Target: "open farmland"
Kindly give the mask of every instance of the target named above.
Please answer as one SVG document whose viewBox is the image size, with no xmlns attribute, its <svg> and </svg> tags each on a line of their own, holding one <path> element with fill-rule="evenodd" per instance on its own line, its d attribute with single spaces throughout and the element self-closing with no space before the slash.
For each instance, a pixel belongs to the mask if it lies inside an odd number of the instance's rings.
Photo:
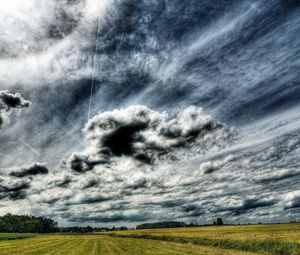
<svg viewBox="0 0 300 255">
<path fill-rule="evenodd" d="M 291 223 L 287 224 L 269 224 L 247 225 L 210 226 L 187 228 L 179 228 L 149 229 L 130 231 L 121 231 L 122 235 L 146 235 L 165 236 L 186 237 L 197 238 L 220 239 L 229 239 L 239 241 L 254 239 L 259 241 L 274 240 L 284 242 L 295 242 L 300 244 L 300 223 Z"/>
<path fill-rule="evenodd" d="M 265 252 L 273 254 L 300 254 L 300 223 L 291 223 L 289 224 L 270 224 L 223 226 L 213 226 L 189 228 L 165 229 L 149 229 L 132 231 L 128 231 L 120 233 L 115 233 L 116 236 L 125 236 L 135 238 L 158 240 L 162 240 L 181 243 L 191 243 L 200 245 L 211 246 L 222 248 L 229 248 L 237 250 L 245 250 L 255 252 Z"/>
<path fill-rule="evenodd" d="M 102 255 L 111 254 L 113 255 L 134 254 L 138 255 L 143 254 L 179 254 L 183 255 L 187 254 L 226 255 L 232 254 L 241 255 L 267 254 L 300 255 L 300 223 L 292 224 L 280 224 L 258 225 L 236 226 L 220 226 L 185 228 L 180 228 L 121 231 L 89 234 L 42 234 L 32 235 L 8 234 L 0 234 L 0 254 L 6 255 L 11 254 L 73 254 L 98 254 Z M 14 236 L 23 239 L 12 240 Z"/>
<path fill-rule="evenodd" d="M 0 236 L 0 241 L 6 240 L 10 240 L 23 239 L 35 236 L 34 234 L 26 233 L 1 233 Z"/>
<path fill-rule="evenodd" d="M 90 235 L 86 234 L 74 235 L 62 235 L 55 234 L 51 235 L 37 235 L 33 237 L 25 239 L 9 241 L 0 241 L 0 255 L 21 254 L 36 255 L 45 254 L 54 255 L 59 254 L 63 255 L 67 254 L 82 255 L 90 254 L 99 255 L 139 255 L 143 254 L 156 255 L 180 254 L 181 255 L 189 254 L 198 255 L 204 254 L 209 255 L 230 255 L 234 254 L 239 255 L 250 255 L 255 253 L 240 251 L 235 251 L 227 249 L 220 249 L 213 247 L 200 246 L 191 244 L 185 244 L 154 240 L 148 240 L 128 238 L 111 237 L 106 235 Z"/>
</svg>

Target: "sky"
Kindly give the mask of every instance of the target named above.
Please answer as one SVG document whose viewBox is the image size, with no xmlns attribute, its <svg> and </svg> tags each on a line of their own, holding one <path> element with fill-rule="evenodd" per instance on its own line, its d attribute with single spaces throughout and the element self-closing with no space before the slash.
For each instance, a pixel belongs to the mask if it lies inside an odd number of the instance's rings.
<svg viewBox="0 0 300 255">
<path fill-rule="evenodd" d="M 295 0 L 242 1 L 222 0 L 97 0 L 0 0 L 0 214 L 12 213 L 51 217 L 64 226 L 79 225 L 107 226 L 134 225 L 147 222 L 175 220 L 203 224 L 211 223 L 216 217 L 222 217 L 225 223 L 283 222 L 300 220 L 300 39 L 300 2 Z"/>
</svg>

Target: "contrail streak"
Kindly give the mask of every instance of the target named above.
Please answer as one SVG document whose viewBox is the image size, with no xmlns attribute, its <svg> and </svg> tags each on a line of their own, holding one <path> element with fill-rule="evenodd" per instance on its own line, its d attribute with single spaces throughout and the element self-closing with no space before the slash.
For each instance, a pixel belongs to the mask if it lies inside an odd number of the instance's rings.
<svg viewBox="0 0 300 255">
<path fill-rule="evenodd" d="M 91 108 L 93 92 L 94 85 L 95 71 L 96 62 L 98 47 L 99 34 L 100 26 L 100 12 L 99 15 L 98 22 L 97 33 L 95 49 L 95 52 L 93 61 L 93 65 L 92 80 L 90 91 L 89 107 L 88 110 L 88 121 L 90 118 L 91 112 Z"/>
<path fill-rule="evenodd" d="M 17 137 L 20 142 L 21 142 L 33 152 L 34 154 L 39 155 L 39 152 L 37 151 L 31 146 L 23 140 L 21 138 Z"/>
</svg>

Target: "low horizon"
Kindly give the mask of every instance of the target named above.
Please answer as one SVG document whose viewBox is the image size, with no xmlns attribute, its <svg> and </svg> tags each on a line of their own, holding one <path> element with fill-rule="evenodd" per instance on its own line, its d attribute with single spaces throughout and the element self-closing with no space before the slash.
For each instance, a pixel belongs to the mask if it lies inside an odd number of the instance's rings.
<svg viewBox="0 0 300 255">
<path fill-rule="evenodd" d="M 224 226 L 236 226 L 259 225 L 292 224 L 300 224 L 300 221 L 278 222 L 249 222 L 245 223 L 237 222 L 227 222 L 226 219 L 218 218 L 212 219 L 212 221 L 208 223 L 204 223 L 177 221 L 172 220 L 162 221 L 149 221 L 141 223 L 138 223 L 134 226 L 132 222 L 130 226 L 125 224 L 118 225 L 118 224 L 109 225 L 101 224 L 72 225 L 73 224 L 63 226 L 58 224 L 54 219 L 46 218 L 48 217 L 29 215 L 14 215 L 9 213 L 0 217 L 0 232 L 8 232 L 2 230 L 6 229 L 4 225 L 9 222 L 4 218 L 9 217 L 11 218 L 10 224 L 17 228 L 19 224 L 24 225 L 24 224 L 20 223 L 29 219 L 27 218 L 33 218 L 38 220 L 41 217 L 46 220 L 50 220 L 49 223 L 55 225 L 55 229 L 51 230 L 52 233 L 59 232 L 64 232 L 63 229 L 69 230 L 65 232 L 75 232 L 77 231 L 83 233 L 87 231 L 77 230 L 75 228 L 84 228 L 82 229 L 91 228 L 95 228 L 90 230 L 90 232 L 98 231 L 101 229 L 106 229 L 106 231 L 122 230 L 139 229 L 146 229 L 169 228 L 195 227 Z M 21 233 L 26 233 L 26 231 L 21 231 Z"/>
</svg>

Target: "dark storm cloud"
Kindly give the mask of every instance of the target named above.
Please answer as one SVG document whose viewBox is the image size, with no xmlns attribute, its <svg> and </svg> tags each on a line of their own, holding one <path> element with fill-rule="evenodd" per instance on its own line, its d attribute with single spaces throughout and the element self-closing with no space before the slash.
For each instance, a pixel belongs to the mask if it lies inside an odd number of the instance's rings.
<svg viewBox="0 0 300 255">
<path fill-rule="evenodd" d="M 2 104 L 2 105 L 0 106 L 9 111 L 11 109 L 20 109 L 29 107 L 31 103 L 30 101 L 26 100 L 22 97 L 20 93 L 15 93 L 15 94 L 8 92 L 10 91 L 4 90 L 6 91 L 0 91 L 0 100 Z"/>
<path fill-rule="evenodd" d="M 45 164 L 38 163 L 34 163 L 28 166 L 24 166 L 19 169 L 15 170 L 10 173 L 10 176 L 12 176 L 20 178 L 31 176 L 39 175 L 43 175 L 48 174 L 49 171 L 48 168 L 45 167 Z"/>
<path fill-rule="evenodd" d="M 265 138 L 270 137 L 269 141 L 253 144 L 246 141 L 244 149 L 235 148 L 231 143 L 237 141 L 228 139 L 221 140 L 221 146 L 213 154 L 208 150 L 208 156 L 200 159 L 196 155 L 202 151 L 193 152 L 192 162 L 169 161 L 165 166 L 162 160 L 156 160 L 154 168 L 148 172 L 143 170 L 139 165 L 127 165 L 125 157 L 130 159 L 134 158 L 126 155 L 113 157 L 119 159 L 113 162 L 108 169 L 105 165 L 98 165 L 87 171 L 82 175 L 74 175 L 78 180 L 74 180 L 65 192 L 69 189 L 76 190 L 79 186 L 82 191 L 80 196 L 74 195 L 56 202 L 65 203 L 78 207 L 84 206 L 91 214 L 102 211 L 102 216 L 97 220 L 106 222 L 114 217 L 118 218 L 120 211 L 127 215 L 133 210 L 140 210 L 142 215 L 146 211 L 152 210 L 160 215 L 166 215 L 166 219 L 182 219 L 195 222 L 200 219 L 207 219 L 209 223 L 212 216 L 224 215 L 225 218 L 241 221 L 247 221 L 249 217 L 258 217 L 263 220 L 267 220 L 271 216 L 267 213 L 271 210 L 279 214 L 284 210 L 297 208 L 296 194 L 288 200 L 276 195 L 275 189 L 284 194 L 292 187 L 297 188 L 297 155 L 299 147 L 299 142 L 297 132 L 293 132 L 290 128 L 283 126 L 288 135 L 278 134 L 278 130 L 266 130 Z M 90 146 L 86 148 L 91 154 L 84 154 L 86 159 L 94 160 L 102 154 L 94 154 L 97 149 L 101 150 L 97 139 L 112 129 L 104 129 L 106 122 L 101 122 L 101 128 L 93 127 L 93 132 L 89 132 L 86 138 Z M 80 220 L 80 215 L 85 211 L 77 209 L 70 209 L 70 215 L 65 215 L 66 219 L 72 218 Z M 214 132 L 205 130 L 205 135 L 211 134 L 210 141 L 224 136 L 216 136 Z M 120 207 L 118 213 L 112 208 L 114 202 L 114 208 L 118 208 L 117 204 L 125 201 L 129 203 Z M 115 111 L 125 119 L 131 119 L 122 111 Z M 178 121 L 175 113 L 171 118 L 166 117 L 166 122 L 171 120 Z M 290 161 L 293 168 L 285 169 L 285 164 Z M 144 132 L 152 130 L 148 127 L 137 132 Z M 196 148 L 201 148 L 196 139 L 194 141 Z M 115 127 L 110 117 L 109 127 Z M 176 146 L 176 151 L 187 147 Z M 146 169 L 151 169 L 151 165 L 145 164 Z M 179 160 L 187 154 L 183 154 L 183 156 L 177 155 Z M 81 187 L 88 187 L 87 193 Z M 278 137 L 274 140 L 273 131 Z M 161 128 L 163 122 L 158 122 Z M 161 113 L 155 112 L 159 117 Z M 203 146 L 205 139 L 201 141 Z M 155 130 L 154 134 L 160 133 Z M 148 137 L 142 141 L 147 141 Z"/>
<path fill-rule="evenodd" d="M 100 194 L 93 194 L 86 192 L 88 193 L 81 193 L 80 195 L 76 196 L 68 201 L 65 202 L 66 205 L 76 205 L 93 204 L 98 204 L 102 202 L 108 201 L 116 199 L 117 198 L 112 195 L 106 195 L 104 196 Z"/>
<path fill-rule="evenodd" d="M 60 181 L 55 182 L 55 186 L 58 187 L 64 188 L 68 186 L 69 186 L 70 183 L 72 183 L 72 179 L 71 178 L 67 178 L 66 176 L 66 178 Z"/>
<path fill-rule="evenodd" d="M 46 204 L 53 205 L 59 201 L 61 199 L 57 198 L 49 198 L 51 199 L 46 199 L 39 202 L 41 203 L 45 203 Z"/>
<path fill-rule="evenodd" d="M 26 189 L 27 191 L 30 187 L 30 185 L 28 182 L 22 181 L 6 181 L 0 180 L 0 199 L 4 199 L 17 200 L 26 198 L 27 194 L 26 193 Z"/>
<path fill-rule="evenodd" d="M 52 188 L 58 187 L 59 188 L 67 188 L 72 182 L 73 181 L 72 176 L 66 175 L 68 174 L 63 173 L 63 174 L 59 176 L 55 176 L 48 181 L 49 186 Z"/>
<path fill-rule="evenodd" d="M 70 169 L 72 169 L 74 172 L 81 173 L 91 170 L 93 167 L 88 160 L 88 157 L 84 155 L 76 154 L 78 153 L 73 153 L 71 157 L 70 157 L 68 161 Z"/>
<path fill-rule="evenodd" d="M 92 197 L 88 197 L 88 196 L 84 198 L 79 201 L 79 204 L 91 204 L 98 203 L 110 200 L 113 198 L 109 197 L 104 197 L 100 195 Z"/>
<path fill-rule="evenodd" d="M 300 195 L 299 197 L 295 197 L 289 204 L 290 205 L 285 206 L 285 209 L 287 209 L 300 208 Z"/>
<path fill-rule="evenodd" d="M 5 123 L 9 123 L 9 115 L 14 111 L 20 111 L 21 109 L 28 108 L 31 104 L 31 102 L 23 98 L 20 93 L 17 93 L 13 94 L 6 90 L 2 90 L 1 92 L 0 90 L 0 129 Z"/>
<path fill-rule="evenodd" d="M 66 161 L 65 160 L 64 165 L 76 173 L 83 173 L 92 170 L 95 165 L 110 163 L 109 162 L 106 157 L 103 156 L 102 159 L 95 160 L 89 159 L 89 157 L 83 154 L 77 153 L 73 153 L 70 158 Z"/>
<path fill-rule="evenodd" d="M 205 212 L 201 206 L 193 204 L 187 204 L 181 207 L 181 211 L 183 212 L 184 217 L 197 217 L 201 216 L 205 214 Z"/>
<path fill-rule="evenodd" d="M 243 214 L 249 211 L 250 210 L 252 210 L 263 207 L 270 207 L 276 203 L 277 202 L 273 200 L 269 200 L 263 201 L 265 200 L 250 199 L 246 199 L 240 207 L 233 208 L 229 208 L 230 212 L 234 214 L 234 215 L 238 215 Z"/>
<path fill-rule="evenodd" d="M 187 202 L 185 200 L 181 199 L 175 199 L 173 200 L 166 200 L 158 203 L 156 203 L 160 206 L 164 208 L 172 208 L 177 207 L 181 205 L 183 205 Z"/>
<path fill-rule="evenodd" d="M 116 214 L 104 216 L 100 214 L 95 216 L 91 215 L 84 215 L 84 214 L 76 216 L 67 217 L 69 221 L 74 222 L 85 222 L 100 223 L 104 223 L 115 222 L 113 223 L 120 222 L 135 222 L 144 221 L 148 219 L 147 215 L 144 214 L 134 213 L 128 215 L 120 214 L 122 213 L 118 213 Z"/>
<path fill-rule="evenodd" d="M 173 116 L 169 115 L 165 112 L 160 113 L 152 110 L 144 106 L 132 106 L 125 109 L 116 110 L 99 114 L 89 121 L 84 129 L 84 133 L 90 146 L 88 154 L 83 154 L 74 153 L 67 161 L 67 165 L 74 171 L 80 173 L 88 171 L 92 169 L 94 165 L 107 163 L 115 157 L 126 156 L 142 163 L 149 164 L 153 164 L 157 160 L 165 158 L 172 159 L 171 153 L 196 146 L 205 151 L 213 146 L 221 146 L 226 143 L 232 137 L 233 132 L 223 124 L 214 120 L 200 108 L 193 106 L 183 109 Z"/>
<path fill-rule="evenodd" d="M 300 208 L 300 190 L 296 190 L 298 191 L 292 191 L 285 195 L 284 200 L 284 209 L 286 210 L 291 209 Z"/>
<path fill-rule="evenodd" d="M 155 201 L 143 202 L 141 205 L 146 208 L 156 208 L 165 209 L 175 211 L 179 210 L 181 212 L 185 213 L 192 211 L 200 210 L 200 208 L 196 205 L 191 204 L 188 200 L 188 199 L 174 197 L 173 199 L 167 198 L 163 199 L 159 201 Z"/>
</svg>

